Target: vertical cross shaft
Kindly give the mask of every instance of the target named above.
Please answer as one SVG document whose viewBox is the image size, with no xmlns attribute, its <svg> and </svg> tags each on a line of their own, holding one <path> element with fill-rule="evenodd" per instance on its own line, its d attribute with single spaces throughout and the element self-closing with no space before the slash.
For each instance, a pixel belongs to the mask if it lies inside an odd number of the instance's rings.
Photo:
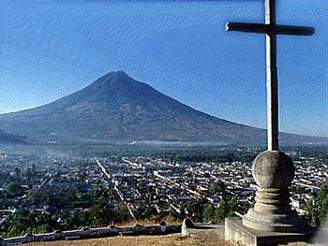
<svg viewBox="0 0 328 246">
<path fill-rule="evenodd" d="M 278 142 L 278 133 L 279 129 L 278 114 L 278 90 L 277 67 L 277 54 L 276 33 L 266 33 L 266 65 L 267 87 L 267 132 L 268 150 L 278 150 L 279 147 Z M 265 0 L 265 24 L 270 25 L 276 25 L 276 0 Z"/>
<path fill-rule="evenodd" d="M 299 26 L 277 25 L 276 22 L 276 0 L 265 0 L 265 24 L 230 22 L 226 23 L 226 31 L 235 31 L 259 33 L 264 33 L 266 36 L 266 66 L 267 88 L 267 143 L 269 151 L 274 151 L 279 149 L 278 136 L 279 129 L 278 114 L 278 91 L 277 58 L 277 35 L 281 34 L 288 35 L 309 36 L 314 34 L 315 30 L 313 27 Z"/>
</svg>

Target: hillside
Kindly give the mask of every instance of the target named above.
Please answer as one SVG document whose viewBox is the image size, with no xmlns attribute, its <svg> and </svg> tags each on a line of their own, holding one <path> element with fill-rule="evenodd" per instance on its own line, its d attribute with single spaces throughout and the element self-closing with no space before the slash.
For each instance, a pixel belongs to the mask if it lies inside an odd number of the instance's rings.
<svg viewBox="0 0 328 246">
<path fill-rule="evenodd" d="M 22 144 L 26 143 L 24 137 L 12 134 L 9 134 L 0 130 L 0 144 Z"/>
</svg>

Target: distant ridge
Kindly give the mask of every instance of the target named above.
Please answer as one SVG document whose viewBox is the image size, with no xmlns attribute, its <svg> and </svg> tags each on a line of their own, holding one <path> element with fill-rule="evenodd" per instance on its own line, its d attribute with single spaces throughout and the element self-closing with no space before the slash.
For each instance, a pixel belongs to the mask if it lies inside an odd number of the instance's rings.
<svg viewBox="0 0 328 246">
<path fill-rule="evenodd" d="M 188 142 L 234 144 L 265 144 L 266 130 L 235 123 L 215 117 L 194 109 L 170 97 L 163 94 L 146 84 L 135 80 L 122 71 L 107 73 L 88 86 L 72 94 L 46 105 L 32 109 L 0 115 L 0 126 L 4 131 L 20 135 L 27 136 L 30 141 L 58 143 L 70 143 L 91 142 L 95 143 L 112 142 L 128 143 L 147 142 Z M 328 142 L 326 138 L 310 137 L 292 134 L 281 134 L 281 141 L 286 144 L 303 144 Z"/>
</svg>

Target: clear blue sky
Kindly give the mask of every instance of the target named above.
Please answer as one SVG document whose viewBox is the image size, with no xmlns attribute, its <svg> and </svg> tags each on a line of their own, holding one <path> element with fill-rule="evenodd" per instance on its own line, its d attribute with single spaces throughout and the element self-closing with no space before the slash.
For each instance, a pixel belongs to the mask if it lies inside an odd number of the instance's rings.
<svg viewBox="0 0 328 246">
<path fill-rule="evenodd" d="M 1 0 L 0 5 L 0 113 L 8 112 L 33 107 L 47 103 L 73 92 L 87 85 L 104 73 L 115 70 L 123 70 L 136 79 L 146 82 L 162 92 L 175 98 L 186 104 L 213 115 L 233 121 L 261 127 L 265 127 L 266 110 L 264 50 L 264 36 L 244 33 L 225 33 L 224 23 L 229 20 L 238 21 L 263 22 L 263 1 L 167 1 L 45 1 Z M 327 0 L 278 0 L 278 22 L 284 24 L 315 25 L 317 33 L 312 37 L 279 37 L 279 63 L 281 130 L 291 132 L 312 135 L 327 136 L 328 130 L 327 96 L 328 84 L 328 7 Z"/>
</svg>

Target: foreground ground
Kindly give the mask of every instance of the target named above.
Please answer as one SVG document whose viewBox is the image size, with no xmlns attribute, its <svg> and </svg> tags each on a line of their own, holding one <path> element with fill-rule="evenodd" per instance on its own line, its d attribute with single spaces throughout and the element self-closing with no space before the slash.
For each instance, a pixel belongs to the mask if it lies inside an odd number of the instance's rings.
<svg viewBox="0 0 328 246">
<path fill-rule="evenodd" d="M 212 229 L 210 230 L 192 230 L 191 236 L 185 239 L 181 239 L 180 234 L 174 234 L 163 236 L 140 236 L 136 237 L 132 236 L 126 236 L 106 238 L 94 239 L 83 240 L 69 241 L 59 241 L 43 243 L 34 243 L 28 245 L 30 246 L 38 246 L 42 245 L 49 246 L 109 246 L 154 246 L 152 245 L 161 246 L 185 246 L 189 245 L 194 246 L 233 246 L 229 243 L 223 241 L 223 231 L 216 229 Z"/>
<path fill-rule="evenodd" d="M 233 246 L 239 244 L 235 244 L 228 242 L 224 242 L 223 228 L 221 229 L 197 230 L 191 230 L 191 236 L 187 238 L 183 239 L 180 236 L 180 234 L 173 234 L 162 236 L 121 236 L 105 238 L 91 239 L 84 240 L 64 241 L 43 242 L 28 244 L 28 246 L 84 246 L 149 246 L 214 246 Z M 288 246 L 305 246 L 310 244 L 300 243 L 293 243 Z M 320 246 L 326 245 L 324 244 L 320 244 Z"/>
</svg>

